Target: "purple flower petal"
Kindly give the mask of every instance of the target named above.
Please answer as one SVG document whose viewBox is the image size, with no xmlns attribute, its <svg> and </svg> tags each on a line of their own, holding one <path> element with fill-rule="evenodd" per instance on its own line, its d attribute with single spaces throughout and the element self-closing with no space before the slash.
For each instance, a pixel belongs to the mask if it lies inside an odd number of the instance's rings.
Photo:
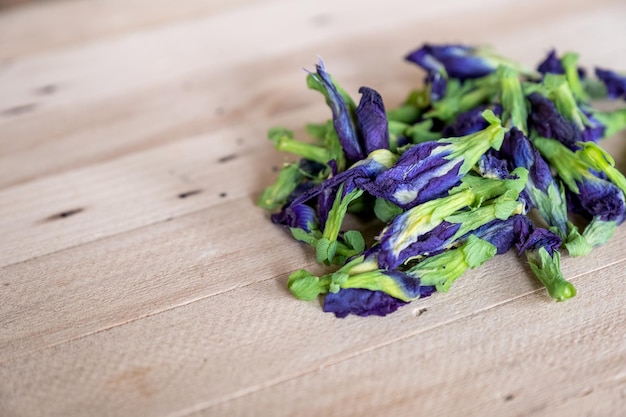
<svg viewBox="0 0 626 417">
<path fill-rule="evenodd" d="M 565 69 L 562 64 L 561 59 L 558 58 L 554 49 L 552 49 L 548 54 L 546 58 L 540 63 L 537 69 L 539 72 L 545 75 L 546 73 L 563 74 L 565 73 Z M 584 79 L 586 76 L 585 70 L 581 67 L 577 68 L 578 75 L 580 79 Z"/>
<path fill-rule="evenodd" d="M 478 169 L 482 177 L 497 179 L 507 179 L 511 177 L 507 161 L 501 158 L 492 151 L 494 150 L 489 150 L 482 156 L 478 163 Z"/>
<path fill-rule="evenodd" d="M 502 109 L 500 105 L 497 104 L 493 106 L 479 106 L 474 109 L 461 113 L 456 118 L 455 122 L 445 127 L 442 132 L 442 137 L 456 137 L 465 136 L 482 130 L 489 126 L 489 124 L 482 115 L 483 111 L 489 108 L 499 117 L 502 113 Z"/>
<path fill-rule="evenodd" d="M 619 74 L 616 72 L 599 68 L 596 68 L 595 71 L 596 76 L 604 83 L 607 89 L 607 94 L 609 98 L 617 99 L 620 98 L 626 99 L 626 75 Z"/>
<path fill-rule="evenodd" d="M 517 245 L 518 253 L 521 254 L 527 251 L 532 251 L 544 248 L 549 254 L 551 258 L 561 245 L 562 241 L 560 237 L 554 233 L 544 228 L 534 228 L 534 230 L 529 234 L 527 238 L 521 241 Z"/>
<path fill-rule="evenodd" d="M 347 159 L 352 162 L 357 161 L 365 157 L 359 143 L 356 127 L 349 109 L 343 98 L 331 80 L 330 75 L 326 72 L 322 60 L 316 66 L 317 74 L 328 95 L 329 103 L 333 116 L 333 124 Z"/>
<path fill-rule="evenodd" d="M 418 65 L 427 71 L 426 82 L 431 88 L 430 93 L 432 101 L 438 101 L 444 96 L 447 88 L 447 77 L 457 78 L 462 80 L 481 77 L 490 73 L 496 69 L 497 65 L 490 61 L 475 54 L 476 48 L 460 45 L 433 45 L 425 44 L 424 46 L 408 54 L 405 59 Z"/>
<path fill-rule="evenodd" d="M 329 293 L 325 296 L 323 310 L 334 313 L 336 317 L 343 318 L 350 314 L 362 316 L 367 316 L 371 315 L 384 316 L 396 311 L 400 307 L 408 303 L 390 296 L 383 292 L 364 289 L 358 289 L 348 288 L 343 289 L 336 293 Z"/>
<path fill-rule="evenodd" d="M 624 194 L 619 188 L 610 182 L 599 178 L 593 180 L 585 179 L 587 180 L 577 182 L 579 193 L 567 192 L 569 210 L 589 218 L 599 217 L 602 221 L 616 221 L 621 222 L 624 217 L 625 207 Z"/>
<path fill-rule="evenodd" d="M 535 129 L 539 135 L 548 138 L 552 138 L 557 140 L 572 150 L 578 149 L 577 142 L 582 140 L 581 133 L 574 124 L 563 117 L 557 109 L 553 102 L 539 93 L 533 92 L 527 98 L 531 105 L 531 111 L 529 119 L 529 126 Z"/>
<path fill-rule="evenodd" d="M 383 198 L 392 202 L 402 208 L 407 209 L 426 201 L 447 195 L 449 189 L 460 183 L 459 170 L 463 161 L 456 162 L 446 159 L 449 154 L 444 152 L 431 156 L 432 152 L 438 147 L 446 144 L 434 142 L 425 142 L 412 147 L 403 154 L 394 166 L 378 175 L 374 181 L 366 190 L 376 197 Z"/>
<path fill-rule="evenodd" d="M 436 292 L 436 286 L 421 286 L 420 289 L 420 298 L 423 298 L 431 296 L 432 294 Z"/>
<path fill-rule="evenodd" d="M 359 92 L 362 96 L 356 111 L 357 125 L 361 134 L 366 154 L 378 149 L 389 149 L 389 135 L 388 124 L 383 101 L 379 93 L 372 89 L 367 87 L 360 87 Z"/>
<path fill-rule="evenodd" d="M 301 229 L 308 231 L 317 224 L 317 217 L 314 209 L 309 206 L 304 204 L 298 205 L 285 205 L 281 211 L 272 215 L 271 219 L 273 223 Z"/>
<path fill-rule="evenodd" d="M 457 78 L 462 80 L 466 79 L 482 77 L 492 72 L 496 69 L 496 65 L 486 59 L 475 54 L 477 48 L 461 45 L 435 45 L 425 44 L 424 46 L 408 54 L 405 59 L 421 66 L 429 72 L 439 70 L 442 66 L 449 77 Z"/>
<path fill-rule="evenodd" d="M 512 128 L 505 136 L 499 152 L 500 156 L 509 161 L 509 168 L 513 169 L 517 167 L 521 167 L 526 168 L 529 172 L 529 178 L 535 187 L 545 193 L 547 192 L 549 186 L 555 182 L 548 164 L 521 131 L 516 128 Z"/>
<path fill-rule="evenodd" d="M 398 221 L 393 221 L 380 238 L 380 252 L 378 256 L 379 268 L 394 269 L 406 262 L 409 258 L 422 255 L 432 255 L 442 252 L 447 246 L 453 242 L 452 239 L 461 226 L 461 223 L 455 224 L 444 221 L 429 232 L 418 237 L 416 241 L 397 253 L 396 252 L 392 238 L 404 224 L 404 222 Z"/>
<path fill-rule="evenodd" d="M 517 240 L 518 235 L 515 229 L 515 225 L 518 220 L 517 217 L 525 217 L 521 215 L 516 215 L 504 220 L 493 220 L 470 233 L 496 246 L 497 250 L 497 254 L 503 254 L 509 251 L 509 250 Z"/>
<path fill-rule="evenodd" d="M 548 54 L 546 58 L 540 63 L 537 69 L 540 73 L 544 74 L 549 73 L 560 74 L 564 74 L 564 68 L 559 58 L 557 58 L 555 49 L 552 49 Z"/>
</svg>

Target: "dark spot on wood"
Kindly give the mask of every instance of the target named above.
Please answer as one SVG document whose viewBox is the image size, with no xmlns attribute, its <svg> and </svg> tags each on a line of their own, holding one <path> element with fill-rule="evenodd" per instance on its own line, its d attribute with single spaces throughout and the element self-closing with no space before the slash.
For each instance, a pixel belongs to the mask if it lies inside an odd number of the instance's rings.
<svg viewBox="0 0 626 417">
<path fill-rule="evenodd" d="M 218 161 L 220 163 L 224 163 L 233 160 L 237 158 L 237 155 L 235 154 L 230 154 L 219 158 Z"/>
<path fill-rule="evenodd" d="M 84 211 L 84 209 L 82 208 L 76 208 L 78 209 L 73 209 L 61 212 L 48 217 L 47 220 L 49 221 L 62 219 L 75 215 Z"/>
<path fill-rule="evenodd" d="M 24 114 L 31 112 L 35 110 L 37 106 L 35 103 L 31 103 L 27 104 L 21 105 L 6 109 L 1 112 L 2 115 L 9 116 L 16 116 Z"/>
<path fill-rule="evenodd" d="M 200 189 L 196 190 L 193 190 L 179 194 L 178 197 L 178 198 L 183 199 L 195 195 L 199 194 L 203 191 Z"/>
<path fill-rule="evenodd" d="M 7 286 L 11 285 L 9 284 L 11 283 L 5 283 L 2 285 Z"/>
<path fill-rule="evenodd" d="M 236 142 L 238 145 L 242 145 L 244 142 L 244 138 L 240 137 L 239 136 L 236 140 Z"/>
<path fill-rule="evenodd" d="M 504 397 L 504 401 L 507 402 L 513 400 L 515 398 L 513 394 L 509 394 Z"/>
<path fill-rule="evenodd" d="M 165 219 L 165 222 L 168 222 L 173 220 L 173 217 L 169 217 Z"/>
<path fill-rule="evenodd" d="M 272 165 L 272 172 L 277 172 L 279 171 L 279 167 L 274 165 L 273 167 Z"/>
<path fill-rule="evenodd" d="M 224 198 L 228 195 L 227 194 L 226 192 L 221 192 L 219 195 L 219 197 Z"/>
<path fill-rule="evenodd" d="M 311 20 L 314 26 L 323 27 L 327 26 L 331 23 L 332 19 L 330 15 L 328 14 L 321 14 L 314 16 Z"/>
<path fill-rule="evenodd" d="M 58 89 L 57 85 L 52 84 L 48 84 L 43 86 L 36 89 L 35 92 L 40 95 L 50 95 L 55 93 Z"/>
<path fill-rule="evenodd" d="M 420 316 L 429 310 L 426 308 L 420 308 L 418 311 L 417 317 L 418 316 Z"/>
<path fill-rule="evenodd" d="M 222 107 L 217 107 L 215 110 L 215 114 L 216 116 L 220 116 L 224 114 L 224 108 Z"/>
</svg>

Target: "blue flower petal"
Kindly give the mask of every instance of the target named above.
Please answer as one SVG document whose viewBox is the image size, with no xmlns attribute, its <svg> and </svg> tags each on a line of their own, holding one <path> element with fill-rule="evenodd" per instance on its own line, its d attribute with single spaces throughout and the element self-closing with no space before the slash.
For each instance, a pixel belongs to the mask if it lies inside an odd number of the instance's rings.
<svg viewBox="0 0 626 417">
<path fill-rule="evenodd" d="M 384 316 L 396 311 L 400 307 L 408 303 L 390 296 L 383 292 L 377 291 L 372 291 L 365 289 L 347 288 L 341 290 L 336 293 L 328 293 L 325 297 L 323 308 L 325 312 L 333 312 L 337 318 L 343 318 L 350 314 L 354 314 L 360 316 L 367 316 L 371 315 Z"/>
<path fill-rule="evenodd" d="M 489 126 L 489 124 L 483 116 L 484 110 L 491 109 L 496 115 L 500 117 L 502 113 L 502 107 L 497 104 L 492 106 L 479 106 L 471 110 L 459 114 L 456 119 L 455 122 L 445 127 L 442 132 L 442 137 L 456 137 L 465 136 L 482 130 Z"/>
<path fill-rule="evenodd" d="M 554 49 L 552 49 L 548 54 L 544 60 L 539 65 L 537 69 L 540 73 L 544 74 L 549 73 L 560 74 L 564 74 L 564 68 L 559 58 L 558 58 Z"/>
<path fill-rule="evenodd" d="M 578 194 L 571 192 L 567 193 L 569 209 L 573 212 L 580 214 L 590 219 L 591 218 L 597 217 L 604 221 L 623 221 L 625 209 L 624 193 L 615 185 L 609 181 L 598 178 L 596 179 L 587 179 L 577 182 L 579 192 Z"/>
<path fill-rule="evenodd" d="M 430 87 L 430 93 L 432 101 L 437 101 L 444 96 L 447 88 L 447 78 L 450 77 L 462 80 L 481 77 L 493 72 L 497 68 L 497 64 L 477 55 L 476 54 L 476 48 L 460 45 L 434 45 L 426 44 L 420 48 L 415 50 L 407 55 L 405 59 L 418 65 L 427 71 L 426 82 Z"/>
<path fill-rule="evenodd" d="M 366 155 L 377 149 L 389 149 L 389 134 L 388 123 L 382 98 L 379 93 L 373 89 L 366 87 L 360 87 L 359 92 L 362 96 L 356 111 L 357 125 L 361 134 Z"/>
<path fill-rule="evenodd" d="M 539 93 L 533 92 L 527 98 L 531 105 L 531 111 L 529 119 L 529 126 L 535 129 L 539 135 L 548 138 L 552 138 L 557 140 L 570 149 L 574 150 L 578 149 L 577 142 L 582 140 L 581 133 L 575 125 L 560 114 L 553 102 Z"/>
<path fill-rule="evenodd" d="M 544 228 L 535 228 L 525 239 L 520 241 L 517 245 L 518 253 L 521 254 L 527 251 L 535 251 L 544 248 L 548 253 L 552 257 L 561 245 L 562 241 L 560 237 L 554 233 Z"/>
<path fill-rule="evenodd" d="M 392 202 L 402 208 L 407 209 L 426 201 L 447 195 L 449 189 L 459 184 L 460 180 L 459 172 L 462 162 L 446 159 L 449 154 L 445 152 L 431 155 L 436 148 L 446 144 L 434 142 L 425 142 L 412 147 L 403 154 L 394 166 L 378 175 L 374 181 L 366 190 L 375 196 Z"/>
<path fill-rule="evenodd" d="M 438 71 L 442 66 L 449 77 L 457 78 L 462 80 L 466 79 L 482 77 L 494 71 L 497 67 L 495 63 L 488 60 L 475 54 L 477 48 L 461 45 L 435 45 L 425 44 L 424 46 L 408 54 L 406 59 L 419 65 L 428 71 Z"/>
<path fill-rule="evenodd" d="M 455 224 L 444 221 L 435 227 L 429 232 L 420 236 L 412 243 L 398 252 L 395 247 L 395 241 L 393 238 L 404 225 L 401 218 L 397 221 L 392 222 L 380 239 L 380 252 L 378 256 L 379 268 L 393 269 L 398 267 L 404 263 L 410 258 L 422 255 L 434 255 L 443 251 L 453 242 L 453 238 L 456 233 L 461 227 L 460 223 Z"/>
<path fill-rule="evenodd" d="M 329 101 L 333 116 L 333 124 L 347 159 L 352 162 L 358 161 L 365 156 L 359 143 L 356 127 L 349 109 L 343 98 L 335 86 L 330 76 L 326 71 L 322 61 L 316 65 L 317 74 L 328 95 Z"/>
<path fill-rule="evenodd" d="M 607 89 L 607 94 L 609 98 L 617 99 L 620 98 L 626 99 L 626 75 L 619 74 L 616 72 L 599 68 L 596 68 L 595 71 L 596 76 L 604 83 Z"/>
<path fill-rule="evenodd" d="M 523 167 L 529 171 L 529 178 L 535 187 L 545 193 L 547 192 L 549 186 L 555 182 L 548 164 L 521 131 L 516 128 L 512 128 L 505 136 L 499 152 L 500 156 L 509 161 L 509 168 Z"/>
<path fill-rule="evenodd" d="M 493 150 L 490 150 L 482 156 L 478 163 L 478 170 L 482 177 L 497 179 L 506 179 L 511 177 L 507 161 L 499 157 Z"/>
<path fill-rule="evenodd" d="M 516 215 L 504 220 L 493 220 L 470 233 L 494 245 L 497 249 L 497 254 L 503 254 L 509 251 L 515 242 L 518 236 L 515 229 L 515 225 L 518 220 L 517 217 L 526 217 L 522 215 Z"/>
<path fill-rule="evenodd" d="M 273 223 L 302 229 L 308 232 L 317 224 L 317 216 L 315 210 L 309 206 L 304 204 L 300 204 L 298 205 L 285 205 L 281 211 L 272 215 L 271 219 Z"/>
</svg>

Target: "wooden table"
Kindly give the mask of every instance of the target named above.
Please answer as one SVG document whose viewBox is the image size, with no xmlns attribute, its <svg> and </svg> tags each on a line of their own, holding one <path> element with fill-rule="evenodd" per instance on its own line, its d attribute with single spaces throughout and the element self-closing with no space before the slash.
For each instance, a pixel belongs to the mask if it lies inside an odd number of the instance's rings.
<svg viewBox="0 0 626 417">
<path fill-rule="evenodd" d="M 0 336 L 0 416 L 464 416 L 626 416 L 625 226 L 621 226 L 611 242 L 583 259 L 563 258 L 563 272 L 578 287 L 578 297 L 563 304 L 553 303 L 513 252 L 466 274 L 450 291 L 413 303 L 386 317 L 338 319 L 321 311 L 320 303 L 296 301 L 285 288 L 288 274 L 301 267 L 315 268 L 313 251 L 294 242 L 254 204 L 262 189 L 276 179 L 274 168 L 286 160 L 265 137 L 268 127 L 281 124 L 302 136 L 304 123 L 324 121 L 330 114 L 319 94 L 306 90 L 302 67 L 312 68 L 320 54 L 337 80 L 356 98 L 360 84 L 380 90 L 389 108 L 400 103 L 409 89 L 420 84 L 424 73 L 402 61 L 403 54 L 425 42 L 488 43 L 502 53 L 533 66 L 553 47 L 580 52 L 582 64 L 626 69 L 626 4 L 622 1 L 531 0 L 514 2 L 445 0 L 426 2 L 391 0 L 381 2 L 257 0 L 70 0 L 26 3 L 0 11 Z M 610 139 L 609 146 L 623 169 L 626 134 Z"/>
</svg>

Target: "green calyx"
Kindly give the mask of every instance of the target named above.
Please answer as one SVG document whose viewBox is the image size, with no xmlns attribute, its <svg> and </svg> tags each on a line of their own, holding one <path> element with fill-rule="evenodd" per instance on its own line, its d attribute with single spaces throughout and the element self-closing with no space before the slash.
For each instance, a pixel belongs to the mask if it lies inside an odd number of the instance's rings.
<svg viewBox="0 0 626 417">
<path fill-rule="evenodd" d="M 551 297 L 557 301 L 564 301 L 573 297 L 577 294 L 574 286 L 563 277 L 560 267 L 560 255 L 558 251 L 555 251 L 552 257 L 545 248 L 541 247 L 540 249 L 527 251 L 526 253 L 531 269 L 535 275 L 542 283 L 546 288 Z"/>
<path fill-rule="evenodd" d="M 444 292 L 448 291 L 452 284 L 468 269 L 472 269 L 478 267 L 495 256 L 497 252 L 497 248 L 490 243 L 471 234 L 464 243 L 459 247 L 425 259 L 409 269 L 406 273 L 420 278 L 421 285 L 428 286 L 436 286 L 437 291 Z"/>
<path fill-rule="evenodd" d="M 585 178 L 591 179 L 596 178 L 589 171 L 587 165 L 573 152 L 556 140 L 537 136 L 532 139 L 532 142 L 541 154 L 549 163 L 563 182 L 572 192 L 579 193 L 579 189 L 577 183 L 581 181 Z"/>
<path fill-rule="evenodd" d="M 565 198 L 563 186 L 561 185 L 557 188 L 555 181 L 550 184 L 545 192 L 539 189 L 529 180 L 526 190 L 540 215 L 553 230 L 556 234 L 565 239 L 568 233 L 567 203 Z"/>
<path fill-rule="evenodd" d="M 441 100 L 437 101 L 432 104 L 433 109 L 424 114 L 424 118 L 436 118 L 448 123 L 452 122 L 460 113 L 470 110 L 484 103 L 489 102 L 492 97 L 496 95 L 498 86 L 496 77 L 492 74 L 479 79 L 473 80 L 467 80 L 462 84 L 457 79 L 449 79 L 447 82 L 447 88 L 446 95 Z"/>
<path fill-rule="evenodd" d="M 519 128 L 526 136 L 528 133 L 527 123 L 528 115 L 528 111 L 526 102 L 518 72 L 511 68 L 506 66 L 499 66 L 497 73 L 501 86 L 500 98 L 503 111 L 503 119 L 505 126 Z"/>
<path fill-rule="evenodd" d="M 273 141 L 277 149 L 280 151 L 288 152 L 316 162 L 325 164 L 332 159 L 330 152 L 325 148 L 317 145 L 301 142 L 294 139 L 293 131 L 277 127 L 269 130 L 268 135 L 269 139 Z"/>
<path fill-rule="evenodd" d="M 297 186 L 306 176 L 301 171 L 297 163 L 292 164 L 288 164 L 283 167 L 275 183 L 265 189 L 257 201 L 257 205 L 268 210 L 273 210 L 282 205 Z"/>
<path fill-rule="evenodd" d="M 450 152 L 445 158 L 449 160 L 462 160 L 463 162 L 459 170 L 459 174 L 463 175 L 469 172 L 475 165 L 486 151 L 491 148 L 499 150 L 502 144 L 507 129 L 501 125 L 501 120 L 490 110 L 485 110 L 482 115 L 490 125 L 483 130 L 466 136 L 440 139 L 438 142 L 446 144 L 435 149 L 432 154 Z"/>
<path fill-rule="evenodd" d="M 571 52 L 566 52 L 561 59 L 561 63 L 563 66 L 565 72 L 565 76 L 574 97 L 579 102 L 587 102 L 589 98 L 583 86 L 578 73 L 578 62 L 579 58 L 578 54 Z"/>
<path fill-rule="evenodd" d="M 571 121 L 582 131 L 589 122 L 582 110 L 580 109 L 568 82 L 564 75 L 550 73 L 544 75 L 544 87 L 545 85 L 549 97 L 555 104 L 559 112 L 566 118 Z"/>
</svg>

